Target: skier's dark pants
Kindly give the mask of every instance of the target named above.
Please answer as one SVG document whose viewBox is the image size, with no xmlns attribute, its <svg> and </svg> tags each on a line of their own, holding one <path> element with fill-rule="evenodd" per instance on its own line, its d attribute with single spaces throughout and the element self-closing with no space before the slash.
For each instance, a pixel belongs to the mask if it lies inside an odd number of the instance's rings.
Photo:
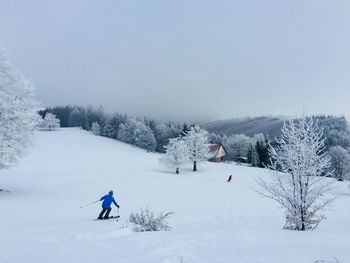
<svg viewBox="0 0 350 263">
<path fill-rule="evenodd" d="M 104 217 L 104 218 L 108 218 L 111 211 L 111 208 L 103 208 L 103 209 L 99 215 L 99 218 L 102 218 L 104 213 L 106 212 L 105 216 Z"/>
</svg>

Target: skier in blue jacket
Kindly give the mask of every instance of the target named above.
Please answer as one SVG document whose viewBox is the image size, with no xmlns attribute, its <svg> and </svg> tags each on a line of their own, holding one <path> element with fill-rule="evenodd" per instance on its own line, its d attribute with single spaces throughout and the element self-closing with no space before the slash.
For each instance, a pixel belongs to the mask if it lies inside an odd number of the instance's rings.
<svg viewBox="0 0 350 263">
<path fill-rule="evenodd" d="M 115 200 L 113 196 L 113 192 L 111 189 L 108 194 L 102 197 L 101 197 L 100 201 L 104 201 L 102 203 L 102 208 L 103 208 L 100 214 L 99 215 L 98 219 L 108 219 L 112 208 L 111 209 L 111 205 L 113 202 L 115 206 L 119 208 L 119 206 L 117 202 Z M 104 215 L 105 211 L 107 213 Z"/>
</svg>

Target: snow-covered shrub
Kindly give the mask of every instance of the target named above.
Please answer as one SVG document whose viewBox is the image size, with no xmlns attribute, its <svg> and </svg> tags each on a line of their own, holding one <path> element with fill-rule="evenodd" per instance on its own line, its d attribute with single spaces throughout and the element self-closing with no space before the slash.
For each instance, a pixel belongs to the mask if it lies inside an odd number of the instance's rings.
<svg viewBox="0 0 350 263">
<path fill-rule="evenodd" d="M 33 131 L 40 120 L 38 112 L 41 108 L 40 104 L 34 100 L 34 87 L 31 81 L 27 79 L 8 61 L 7 54 L 5 51 L 0 49 L 0 169 L 4 168 L 8 168 L 16 163 L 17 160 L 25 153 L 33 138 Z"/>
<path fill-rule="evenodd" d="M 54 130 L 60 127 L 60 120 L 56 118 L 57 117 L 53 114 L 48 112 L 42 120 L 40 124 L 38 125 L 39 129 L 50 130 L 48 131 Z"/>
<path fill-rule="evenodd" d="M 93 121 L 91 128 L 91 130 L 93 134 L 98 136 L 101 135 L 101 128 L 99 124 L 100 123 L 94 122 Z"/>
<path fill-rule="evenodd" d="M 322 132 L 312 118 L 303 118 L 297 122 L 291 121 L 285 123 L 282 129 L 281 139 L 277 139 L 277 146 L 274 147 L 270 146 L 271 165 L 268 167 L 274 171 L 274 181 L 257 180 L 263 188 L 263 195 L 276 201 L 285 209 L 286 215 L 286 222 L 285 229 L 298 230 L 302 231 L 315 228 L 325 217 L 320 213 L 333 199 L 328 197 L 326 194 L 330 189 L 330 179 L 324 177 L 331 174 L 326 172 L 330 165 L 330 158 L 327 157 L 325 151 L 325 141 Z"/>
<path fill-rule="evenodd" d="M 168 224 L 166 220 L 171 214 L 175 214 L 172 212 L 167 212 L 169 213 L 160 212 L 156 217 L 153 212 L 146 208 L 145 210 L 141 209 L 141 213 L 140 214 L 132 212 L 129 218 L 130 222 L 135 224 L 135 228 L 133 229 L 137 232 L 152 231 L 167 231 L 171 230 L 171 228 Z"/>
</svg>

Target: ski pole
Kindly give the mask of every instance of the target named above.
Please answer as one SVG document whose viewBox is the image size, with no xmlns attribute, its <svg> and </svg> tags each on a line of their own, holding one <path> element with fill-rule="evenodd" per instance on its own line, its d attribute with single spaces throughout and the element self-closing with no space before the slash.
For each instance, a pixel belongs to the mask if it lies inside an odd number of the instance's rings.
<svg viewBox="0 0 350 263">
<path fill-rule="evenodd" d="M 101 200 L 98 200 L 84 205 L 82 206 L 79 207 L 81 208 L 86 207 L 95 203 L 99 202 Z"/>
</svg>

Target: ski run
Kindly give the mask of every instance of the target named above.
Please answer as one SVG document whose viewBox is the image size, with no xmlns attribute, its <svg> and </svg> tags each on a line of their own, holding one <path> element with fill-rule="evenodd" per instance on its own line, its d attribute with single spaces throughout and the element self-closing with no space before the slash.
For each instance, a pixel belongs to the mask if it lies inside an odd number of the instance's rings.
<svg viewBox="0 0 350 263">
<path fill-rule="evenodd" d="M 284 220 L 283 212 L 274 201 L 261 197 L 254 189 L 258 188 L 255 177 L 270 176 L 266 170 L 241 166 L 234 164 L 198 163 L 198 172 L 193 172 L 190 163 L 178 174 L 159 165 L 160 154 L 151 153 L 111 139 L 104 138 L 75 128 L 58 130 L 53 132 L 43 131 L 36 133 L 37 140 L 34 149 L 16 167 L 1 171 L 0 186 L 7 191 L 0 191 L 0 263 L 34 263 L 38 262 L 59 263 L 82 262 L 86 263 L 107 262 L 130 263 L 208 263 L 281 263 L 350 262 L 350 193 L 349 182 L 337 182 L 331 194 L 337 197 L 331 208 L 325 211 L 326 218 L 316 230 L 303 232 L 283 230 Z M 130 214 L 147 208 L 154 212 L 175 212 L 167 219 L 172 231 L 146 232 L 134 232 L 128 220 Z M 101 202 L 81 208 L 84 204 L 98 200 L 111 189 L 115 190 L 114 195 L 120 207 L 120 219 L 95 221 L 101 210 Z M 111 216 L 117 216 L 117 208 L 112 205 Z M 233 175 L 230 183 L 226 182 L 229 175 Z"/>
</svg>

